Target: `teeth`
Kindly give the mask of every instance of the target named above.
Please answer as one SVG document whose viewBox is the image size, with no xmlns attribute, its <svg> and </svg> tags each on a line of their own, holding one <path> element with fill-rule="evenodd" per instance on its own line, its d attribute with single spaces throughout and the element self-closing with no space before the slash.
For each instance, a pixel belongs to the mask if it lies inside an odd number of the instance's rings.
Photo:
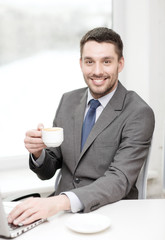
<svg viewBox="0 0 165 240">
<path fill-rule="evenodd" d="M 96 79 L 98 80 L 94 79 L 94 81 L 99 82 L 103 81 L 105 80 L 100 80 Z"/>
</svg>

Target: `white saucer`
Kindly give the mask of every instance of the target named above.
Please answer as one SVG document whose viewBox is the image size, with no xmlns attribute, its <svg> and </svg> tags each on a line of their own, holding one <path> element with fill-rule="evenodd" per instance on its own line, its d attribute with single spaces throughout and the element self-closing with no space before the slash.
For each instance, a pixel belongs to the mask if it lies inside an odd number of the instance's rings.
<svg viewBox="0 0 165 240">
<path fill-rule="evenodd" d="M 100 214 L 92 213 L 84 213 L 82 214 L 75 214 L 69 218 L 67 222 L 66 221 L 66 225 L 70 230 L 81 233 L 96 233 L 104 230 L 111 226 L 111 219 L 106 216 Z"/>
</svg>

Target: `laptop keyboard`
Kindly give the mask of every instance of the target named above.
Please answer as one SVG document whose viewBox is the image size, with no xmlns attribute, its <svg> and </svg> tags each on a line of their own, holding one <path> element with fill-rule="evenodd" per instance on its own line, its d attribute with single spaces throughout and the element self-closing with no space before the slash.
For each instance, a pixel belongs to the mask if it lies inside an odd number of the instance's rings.
<svg viewBox="0 0 165 240">
<path fill-rule="evenodd" d="M 10 230 L 15 230 L 20 228 L 22 226 L 11 224 L 13 223 L 8 223 Z"/>
</svg>

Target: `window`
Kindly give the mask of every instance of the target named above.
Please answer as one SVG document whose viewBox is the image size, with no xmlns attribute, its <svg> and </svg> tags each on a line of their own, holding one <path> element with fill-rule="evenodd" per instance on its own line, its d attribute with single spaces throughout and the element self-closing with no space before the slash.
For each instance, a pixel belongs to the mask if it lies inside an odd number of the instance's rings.
<svg viewBox="0 0 165 240">
<path fill-rule="evenodd" d="M 81 0 L 0 0 L 0 77 L 1 81 L 0 96 L 0 111 L 1 115 L 0 122 L 1 133 L 0 142 L 1 149 L 0 154 L 0 161 L 6 157 L 28 154 L 23 143 L 26 130 L 36 128 L 37 124 L 41 122 L 46 126 L 51 126 L 60 99 L 63 93 L 67 91 L 85 86 L 85 84 L 79 66 L 79 42 L 82 36 L 89 30 L 95 27 L 102 26 L 112 27 L 112 5 L 111 0 L 96 0 L 94 1 Z"/>
</svg>

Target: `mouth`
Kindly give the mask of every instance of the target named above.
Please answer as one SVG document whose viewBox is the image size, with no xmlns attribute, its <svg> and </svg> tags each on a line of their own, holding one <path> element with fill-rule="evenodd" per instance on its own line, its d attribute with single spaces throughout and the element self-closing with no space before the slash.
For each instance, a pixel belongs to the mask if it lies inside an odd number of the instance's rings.
<svg viewBox="0 0 165 240">
<path fill-rule="evenodd" d="M 104 83 L 107 79 L 107 77 L 103 77 L 105 78 L 91 78 L 92 81 L 94 85 L 99 86 L 103 85 Z"/>
</svg>

